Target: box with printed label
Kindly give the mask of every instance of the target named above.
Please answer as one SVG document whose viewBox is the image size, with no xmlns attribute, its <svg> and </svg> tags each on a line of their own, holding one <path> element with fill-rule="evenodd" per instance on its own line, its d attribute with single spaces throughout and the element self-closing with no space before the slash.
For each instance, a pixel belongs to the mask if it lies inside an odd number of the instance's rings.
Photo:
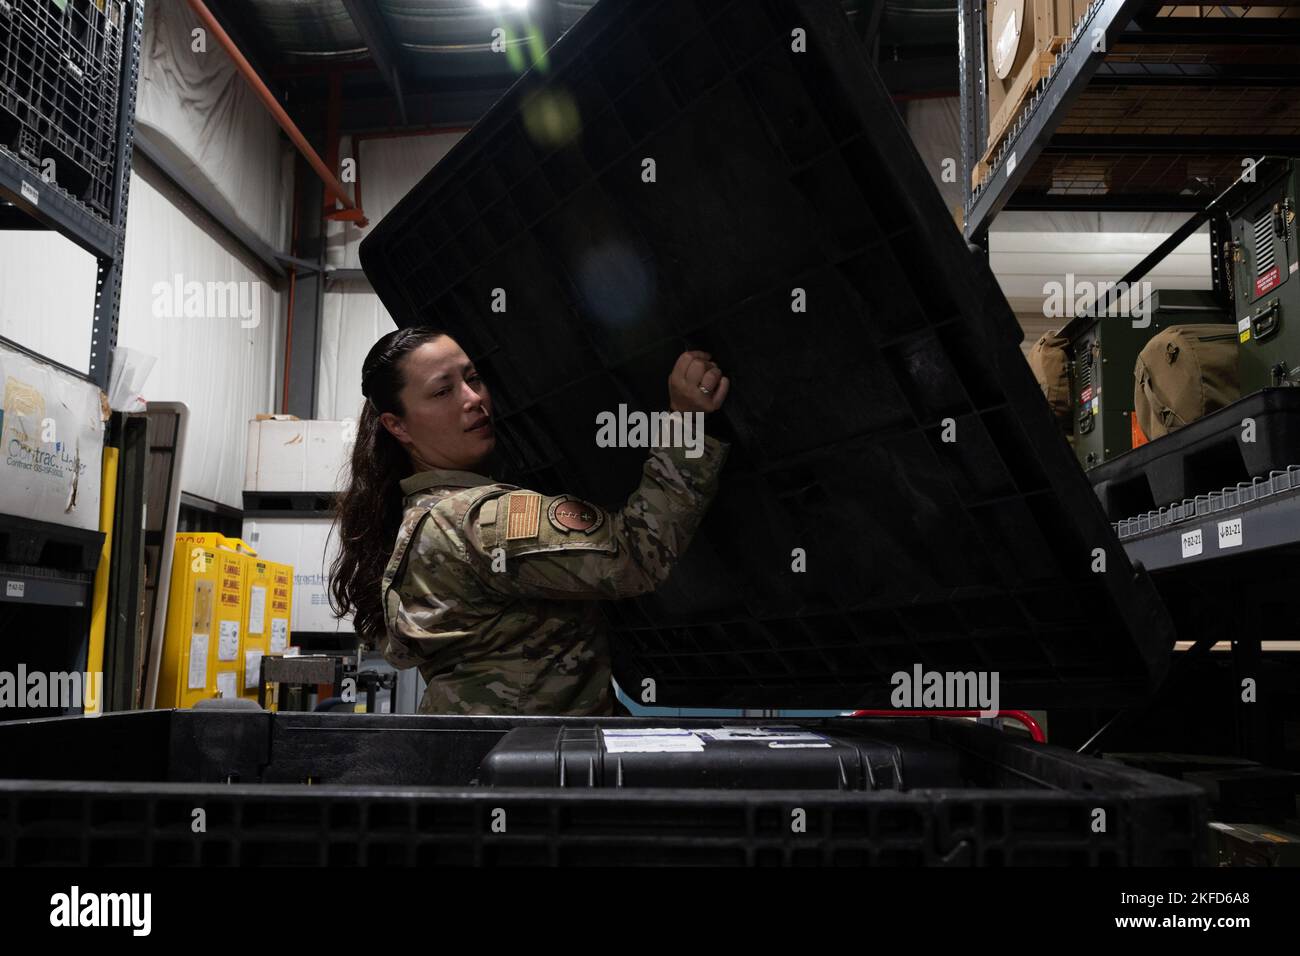
<svg viewBox="0 0 1300 956">
<path fill-rule="evenodd" d="M 9 514 L 87 530 L 98 530 L 102 458 L 105 435 L 105 410 L 98 387 L 0 344 L 0 440 L 3 446 L 0 458 L 0 514 Z"/>
</svg>

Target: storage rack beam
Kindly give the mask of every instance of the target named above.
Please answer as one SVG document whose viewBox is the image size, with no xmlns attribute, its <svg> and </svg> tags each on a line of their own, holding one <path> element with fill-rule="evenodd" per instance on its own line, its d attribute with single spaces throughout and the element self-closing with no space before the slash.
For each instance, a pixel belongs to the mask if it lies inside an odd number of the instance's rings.
<svg viewBox="0 0 1300 956">
<path fill-rule="evenodd" d="M 1121 543 L 1132 562 L 1141 562 L 1148 571 L 1201 563 L 1285 547 L 1295 550 L 1300 542 L 1300 489 L 1292 489 L 1245 505 L 1195 516 L 1189 520 L 1175 523 L 1156 531 L 1122 539 Z M 1228 533 L 1221 540 L 1219 526 L 1225 526 Z M 1239 528 L 1230 527 L 1233 522 L 1239 522 Z"/>
<path fill-rule="evenodd" d="M 1285 155 L 1300 152 L 1300 136 L 1284 136 L 1278 135 L 1250 136 L 1247 142 L 1242 136 L 1214 135 L 1164 135 L 1157 137 L 1118 134 L 1090 135 L 1058 134 L 1051 137 L 1044 149 L 1044 153 L 1078 154 L 1125 153 L 1164 154 L 1178 155 L 1193 152 L 1202 154 L 1245 155 L 1245 145 L 1248 141 L 1250 155 Z"/>
<path fill-rule="evenodd" d="M 1153 15 L 1164 4 L 1156 3 L 1131 18 L 1124 28 L 1124 40 L 1176 44 L 1230 43 L 1234 44 L 1264 44 L 1269 45 L 1295 43 L 1300 37 L 1300 20 L 1269 17 L 1227 17 L 1205 18 L 1179 17 L 1158 17 Z"/>
<path fill-rule="evenodd" d="M 144 158 L 151 164 L 191 201 L 208 216 L 214 220 L 247 252 L 278 277 L 283 278 L 286 274 L 278 258 L 278 254 L 251 229 L 235 217 L 209 203 L 202 193 L 182 170 L 168 158 L 161 148 L 154 143 L 146 130 L 142 130 L 136 140 L 136 147 Z"/>
<path fill-rule="evenodd" d="M 7 201 L 47 228 L 55 230 L 98 258 L 113 257 L 117 246 L 117 230 L 93 211 L 61 189 L 43 182 L 38 173 L 7 150 L 0 146 L 0 199 Z"/>
<path fill-rule="evenodd" d="M 1080 194 L 1070 195 L 1051 195 L 1031 194 L 1009 198 L 1004 208 L 1005 211 L 1065 211 L 1150 212 L 1154 210 L 1166 212 L 1197 212 L 1205 206 L 1205 200 L 1201 197 L 1172 197 L 1161 194 L 1138 194 L 1097 195 Z"/>
<path fill-rule="evenodd" d="M 1150 0 L 1099 0 L 1092 9 L 1091 17 L 1080 28 L 1077 38 L 1062 54 L 1044 88 L 1032 98 L 1026 112 L 1012 129 L 1001 155 L 1002 159 L 991 170 L 981 189 L 968 203 L 965 234 L 969 241 L 984 244 L 993 218 L 1007 203 L 1044 149 L 1049 135 L 1058 127 L 1090 80 L 1102 66 L 1106 53 L 1120 38 L 1126 26 Z M 967 138 L 966 145 L 973 151 L 964 164 L 974 169 L 974 152 L 985 139 Z M 974 0 L 962 0 L 965 14 L 973 17 Z M 982 45 L 964 65 L 968 71 L 973 59 L 983 60 Z M 984 113 L 981 99 L 977 108 Z M 1104 35 L 1104 43 L 1096 42 Z"/>
<path fill-rule="evenodd" d="M 370 52 L 372 59 L 394 96 L 401 121 L 404 126 L 408 123 L 400 66 L 400 51 L 384 21 L 384 15 L 371 0 L 343 0 L 343 5 Z"/>
</svg>

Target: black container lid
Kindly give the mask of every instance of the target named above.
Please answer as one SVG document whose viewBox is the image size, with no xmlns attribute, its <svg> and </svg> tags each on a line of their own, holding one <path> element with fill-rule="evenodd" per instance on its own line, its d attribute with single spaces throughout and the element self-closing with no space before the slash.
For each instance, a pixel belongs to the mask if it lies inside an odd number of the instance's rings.
<svg viewBox="0 0 1300 956">
<path fill-rule="evenodd" d="M 1166 611 L 1146 576 L 1133 570 L 1019 352 L 1022 333 L 986 265 L 971 255 L 874 69 L 836 0 L 666 0 L 625 4 L 605 0 L 588 13 L 382 221 L 360 247 L 364 271 L 399 326 L 432 325 L 449 330 L 475 359 L 494 389 L 508 479 L 548 494 L 573 493 L 616 508 L 636 486 L 646 451 L 595 446 L 596 411 L 663 408 L 668 369 L 683 348 L 708 349 L 732 379 L 732 394 L 708 427 L 734 442 L 718 495 L 694 542 L 666 584 L 647 598 L 605 604 L 618 681 L 636 699 L 650 677 L 660 706 L 889 708 L 897 673 L 997 672 L 1001 707 L 1113 705 L 1148 695 L 1167 665 L 1175 636 Z M 507 312 L 491 309 L 497 289 L 507 290 Z M 792 571 L 795 549 L 804 549 L 806 571 Z M 799 288 L 807 309 L 792 311 Z"/>
</svg>

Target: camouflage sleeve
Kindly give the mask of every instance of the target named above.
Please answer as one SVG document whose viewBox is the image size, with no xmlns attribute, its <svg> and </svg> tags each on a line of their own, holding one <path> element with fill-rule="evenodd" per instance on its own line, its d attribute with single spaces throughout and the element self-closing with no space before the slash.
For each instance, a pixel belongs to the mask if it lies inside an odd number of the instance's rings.
<svg viewBox="0 0 1300 956">
<path fill-rule="evenodd" d="M 574 496 L 545 496 L 532 491 L 516 490 L 479 504 L 464 516 L 464 535 L 471 564 L 489 589 L 502 595 L 566 599 L 616 599 L 653 591 L 666 579 L 677 557 L 684 553 L 717 489 L 718 477 L 730 446 L 705 435 L 701 457 L 689 458 L 681 447 L 655 449 L 646 462 L 640 484 L 621 510 L 609 512 Z"/>
</svg>

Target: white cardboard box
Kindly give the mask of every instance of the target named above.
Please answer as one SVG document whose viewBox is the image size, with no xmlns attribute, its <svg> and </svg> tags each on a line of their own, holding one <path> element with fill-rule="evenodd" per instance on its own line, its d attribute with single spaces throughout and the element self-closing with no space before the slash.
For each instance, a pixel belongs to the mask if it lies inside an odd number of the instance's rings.
<svg viewBox="0 0 1300 956">
<path fill-rule="evenodd" d="M 94 531 L 99 523 L 105 421 L 100 389 L 96 386 L 0 344 L 0 486 L 0 513 Z"/>
<path fill-rule="evenodd" d="M 336 534 L 331 534 L 332 518 L 258 518 L 245 520 L 242 529 L 242 539 L 265 560 L 291 565 L 294 570 L 293 600 L 290 623 L 291 633 L 354 633 L 351 619 L 335 619 L 328 602 L 329 568 L 338 552 Z"/>
<path fill-rule="evenodd" d="M 267 419 L 249 421 L 248 428 L 244 490 L 249 491 L 272 492 L 335 492 L 344 490 L 347 473 L 346 465 L 350 455 L 355 434 L 355 423 L 351 421 L 312 421 Z"/>
</svg>

